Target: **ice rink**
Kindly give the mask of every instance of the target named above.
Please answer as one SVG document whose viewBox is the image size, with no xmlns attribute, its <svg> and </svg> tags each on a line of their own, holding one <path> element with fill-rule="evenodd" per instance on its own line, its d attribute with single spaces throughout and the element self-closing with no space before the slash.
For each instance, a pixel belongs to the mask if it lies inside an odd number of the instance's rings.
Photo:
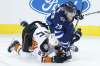
<svg viewBox="0 0 100 66">
<path fill-rule="evenodd" d="M 59 64 L 46 64 L 38 62 L 37 57 L 31 56 L 27 58 L 24 58 L 20 56 L 15 54 L 11 54 L 7 52 L 7 49 L 9 45 L 12 41 L 16 39 L 20 41 L 21 41 L 21 37 L 17 35 L 16 36 L 14 35 L 0 35 L 0 66 L 46 66 L 44 65 L 48 66 L 46 65 L 50 66 L 53 65 L 51 66 L 55 65 L 62 66 L 60 65 L 65 66 L 100 66 L 100 37 L 83 37 L 76 43 L 74 44 L 77 45 L 79 48 L 79 52 L 77 53 L 72 53 L 72 60 L 69 61 L 65 63 Z"/>
</svg>

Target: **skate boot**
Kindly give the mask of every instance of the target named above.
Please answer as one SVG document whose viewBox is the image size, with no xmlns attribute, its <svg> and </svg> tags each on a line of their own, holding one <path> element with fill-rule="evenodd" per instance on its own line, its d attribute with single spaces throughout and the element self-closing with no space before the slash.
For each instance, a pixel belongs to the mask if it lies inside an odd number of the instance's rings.
<svg viewBox="0 0 100 66">
<path fill-rule="evenodd" d="M 8 52 L 10 52 L 11 53 L 13 49 L 16 50 L 17 50 L 18 46 L 20 45 L 19 41 L 16 41 L 16 40 L 12 43 L 11 44 L 8 48 Z"/>
<path fill-rule="evenodd" d="M 61 52 L 61 55 L 57 55 L 53 57 L 53 63 L 64 63 L 64 62 L 69 60 L 73 58 L 72 57 L 71 52 L 70 54 L 64 53 L 62 54 Z"/>
<path fill-rule="evenodd" d="M 73 45 L 73 46 L 70 47 L 71 50 L 75 52 L 78 52 L 79 51 L 78 47 Z"/>
</svg>

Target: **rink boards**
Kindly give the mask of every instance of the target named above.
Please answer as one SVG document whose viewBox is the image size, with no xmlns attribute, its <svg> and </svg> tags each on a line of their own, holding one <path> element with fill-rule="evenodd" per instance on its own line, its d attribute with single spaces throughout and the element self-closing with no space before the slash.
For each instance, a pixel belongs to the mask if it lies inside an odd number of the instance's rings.
<svg viewBox="0 0 100 66">
<path fill-rule="evenodd" d="M 0 34 L 21 34 L 22 29 L 24 29 L 18 24 L 0 24 Z M 100 36 L 100 26 L 80 26 L 82 30 L 83 36 Z"/>
</svg>

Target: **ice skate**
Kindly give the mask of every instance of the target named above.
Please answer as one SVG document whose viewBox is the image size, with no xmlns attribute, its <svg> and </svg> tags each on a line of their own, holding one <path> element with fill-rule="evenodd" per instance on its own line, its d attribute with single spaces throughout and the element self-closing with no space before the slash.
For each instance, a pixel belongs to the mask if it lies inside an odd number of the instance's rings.
<svg viewBox="0 0 100 66">
<path fill-rule="evenodd" d="M 10 52 L 11 53 L 13 49 L 17 50 L 17 47 L 20 45 L 18 41 L 15 40 L 12 44 L 11 42 L 11 44 L 8 48 L 8 52 Z"/>
</svg>

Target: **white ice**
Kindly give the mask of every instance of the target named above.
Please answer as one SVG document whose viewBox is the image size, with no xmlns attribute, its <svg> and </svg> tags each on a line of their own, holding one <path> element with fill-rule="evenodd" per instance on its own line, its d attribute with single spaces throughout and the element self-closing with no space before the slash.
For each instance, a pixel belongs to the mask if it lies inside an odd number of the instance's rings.
<svg viewBox="0 0 100 66">
<path fill-rule="evenodd" d="M 0 35 L 0 66 L 42 66 L 47 65 L 45 66 L 49 65 L 47 66 L 55 65 L 62 66 L 60 65 L 65 66 L 100 66 L 100 37 L 83 37 L 76 43 L 74 44 L 77 45 L 79 48 L 79 52 L 75 53 L 72 53 L 72 60 L 69 61 L 65 63 L 59 64 L 46 64 L 39 62 L 39 58 L 38 60 L 36 56 L 32 56 L 32 54 L 30 57 L 24 58 L 20 56 L 15 54 L 11 54 L 7 52 L 7 49 L 9 45 L 12 41 L 16 39 L 20 41 L 21 41 L 21 37 L 17 35 Z"/>
</svg>

